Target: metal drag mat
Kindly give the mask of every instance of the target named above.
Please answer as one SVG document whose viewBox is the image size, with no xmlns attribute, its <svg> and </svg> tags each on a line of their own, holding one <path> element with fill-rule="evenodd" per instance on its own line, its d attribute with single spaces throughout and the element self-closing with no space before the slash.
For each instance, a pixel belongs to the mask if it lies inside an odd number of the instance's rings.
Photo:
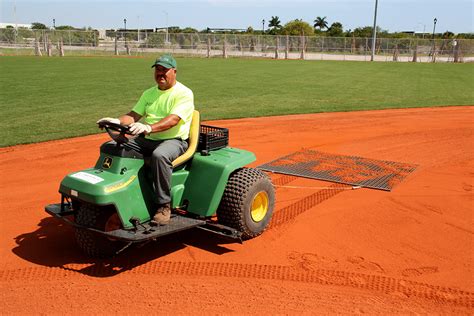
<svg viewBox="0 0 474 316">
<path fill-rule="evenodd" d="M 417 165 L 388 161 L 384 161 L 351 156 L 338 155 L 303 149 L 302 150 L 280 158 L 257 167 L 262 170 L 315 179 L 364 187 L 389 191 L 407 176 L 416 169 Z"/>
</svg>

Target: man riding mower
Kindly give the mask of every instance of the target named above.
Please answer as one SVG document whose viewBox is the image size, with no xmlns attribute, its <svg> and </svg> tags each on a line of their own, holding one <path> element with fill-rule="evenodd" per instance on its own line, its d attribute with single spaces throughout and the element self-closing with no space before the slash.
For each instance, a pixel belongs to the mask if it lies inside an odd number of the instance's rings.
<svg viewBox="0 0 474 316">
<path fill-rule="evenodd" d="M 60 183 L 61 203 L 46 206 L 46 212 L 74 226 L 77 243 L 87 255 L 97 257 L 107 257 L 118 253 L 133 243 L 148 241 L 169 234 L 194 227 L 239 240 L 252 238 L 261 234 L 269 224 L 273 212 L 275 195 L 273 186 L 268 176 L 258 169 L 243 167 L 256 159 L 254 154 L 245 150 L 228 147 L 228 130 L 210 126 L 200 125 L 198 112 L 194 110 L 189 137 L 189 146 L 185 153 L 173 161 L 173 170 L 171 178 L 171 208 L 173 212 L 168 225 L 150 225 L 157 207 L 153 184 L 153 177 L 146 162 L 147 158 L 130 140 L 130 127 L 109 122 L 100 122 L 98 127 L 105 128 L 114 141 L 105 143 L 101 146 L 100 155 L 94 167 L 67 175 Z M 217 215 L 216 222 L 213 215 Z"/>
</svg>

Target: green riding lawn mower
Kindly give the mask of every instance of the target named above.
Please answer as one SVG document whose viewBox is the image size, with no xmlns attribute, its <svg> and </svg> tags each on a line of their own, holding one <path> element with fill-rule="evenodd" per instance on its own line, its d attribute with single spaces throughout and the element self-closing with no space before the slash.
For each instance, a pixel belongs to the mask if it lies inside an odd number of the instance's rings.
<svg viewBox="0 0 474 316">
<path fill-rule="evenodd" d="M 195 110 L 191 125 L 188 150 L 174 161 L 171 183 L 171 204 L 173 211 L 169 224 L 162 226 L 153 226 L 150 222 L 158 206 L 155 198 L 151 168 L 147 165 L 147 157 L 129 141 L 131 134 L 128 126 L 104 122 L 99 123 L 99 127 L 105 129 L 113 140 L 102 145 L 100 149 L 100 155 L 94 167 L 67 175 L 60 184 L 61 203 L 48 205 L 45 209 L 50 214 L 75 227 L 75 237 L 80 248 L 88 255 L 94 257 L 109 257 L 119 253 L 132 244 L 155 240 L 162 236 L 188 229 L 197 228 L 240 241 L 258 236 L 265 230 L 271 219 L 274 206 L 275 195 L 273 186 L 268 176 L 258 169 L 243 167 L 256 159 L 254 154 L 245 150 L 228 147 L 228 130 L 212 126 L 200 125 L 199 113 Z"/>
</svg>

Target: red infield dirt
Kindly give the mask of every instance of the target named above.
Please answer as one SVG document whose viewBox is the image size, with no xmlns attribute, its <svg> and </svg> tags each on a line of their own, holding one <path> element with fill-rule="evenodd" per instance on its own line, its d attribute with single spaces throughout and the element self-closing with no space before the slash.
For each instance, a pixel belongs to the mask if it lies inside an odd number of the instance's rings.
<svg viewBox="0 0 474 316">
<path fill-rule="evenodd" d="M 46 204 L 59 202 L 58 185 L 65 174 L 92 166 L 97 158 L 100 144 L 108 139 L 106 134 L 0 149 L 1 193 L 1 257 L 0 278 L 1 292 L 0 309 L 2 314 L 157 314 L 161 313 L 234 314 L 334 314 L 474 314 L 473 249 L 474 107 L 433 108 L 317 114 L 216 121 L 207 123 L 229 128 L 232 146 L 254 151 L 258 159 L 256 166 L 305 148 L 333 154 L 350 155 L 419 165 L 417 169 L 389 192 L 364 188 L 352 190 L 350 186 L 273 174 L 277 201 L 273 221 L 269 229 L 258 238 L 238 244 L 193 230 L 169 236 L 143 246 L 131 248 L 112 260 L 93 260 L 84 256 L 75 245 L 73 229 L 46 214 L 43 209 Z"/>
</svg>

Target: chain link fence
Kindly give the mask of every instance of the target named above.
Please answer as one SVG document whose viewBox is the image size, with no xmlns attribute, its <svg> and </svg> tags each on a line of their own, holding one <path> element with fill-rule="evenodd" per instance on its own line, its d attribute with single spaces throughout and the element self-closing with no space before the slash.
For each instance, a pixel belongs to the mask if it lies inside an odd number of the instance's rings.
<svg viewBox="0 0 474 316">
<path fill-rule="evenodd" d="M 105 32 L 66 30 L 37 30 L 8 28 L 0 30 L 0 55 L 75 56 L 88 55 L 122 55 L 143 56 L 169 52 L 177 55 L 211 57 L 251 57 L 285 59 L 332 60 L 352 60 L 367 61 L 371 59 L 372 45 L 372 38 L 302 36 L 195 33 L 170 33 L 138 31 L 123 32 L 109 31 Z M 466 39 L 422 39 L 414 37 L 397 39 L 391 38 L 380 38 L 376 40 L 375 61 L 436 62 L 474 62 L 474 40 Z"/>
</svg>

